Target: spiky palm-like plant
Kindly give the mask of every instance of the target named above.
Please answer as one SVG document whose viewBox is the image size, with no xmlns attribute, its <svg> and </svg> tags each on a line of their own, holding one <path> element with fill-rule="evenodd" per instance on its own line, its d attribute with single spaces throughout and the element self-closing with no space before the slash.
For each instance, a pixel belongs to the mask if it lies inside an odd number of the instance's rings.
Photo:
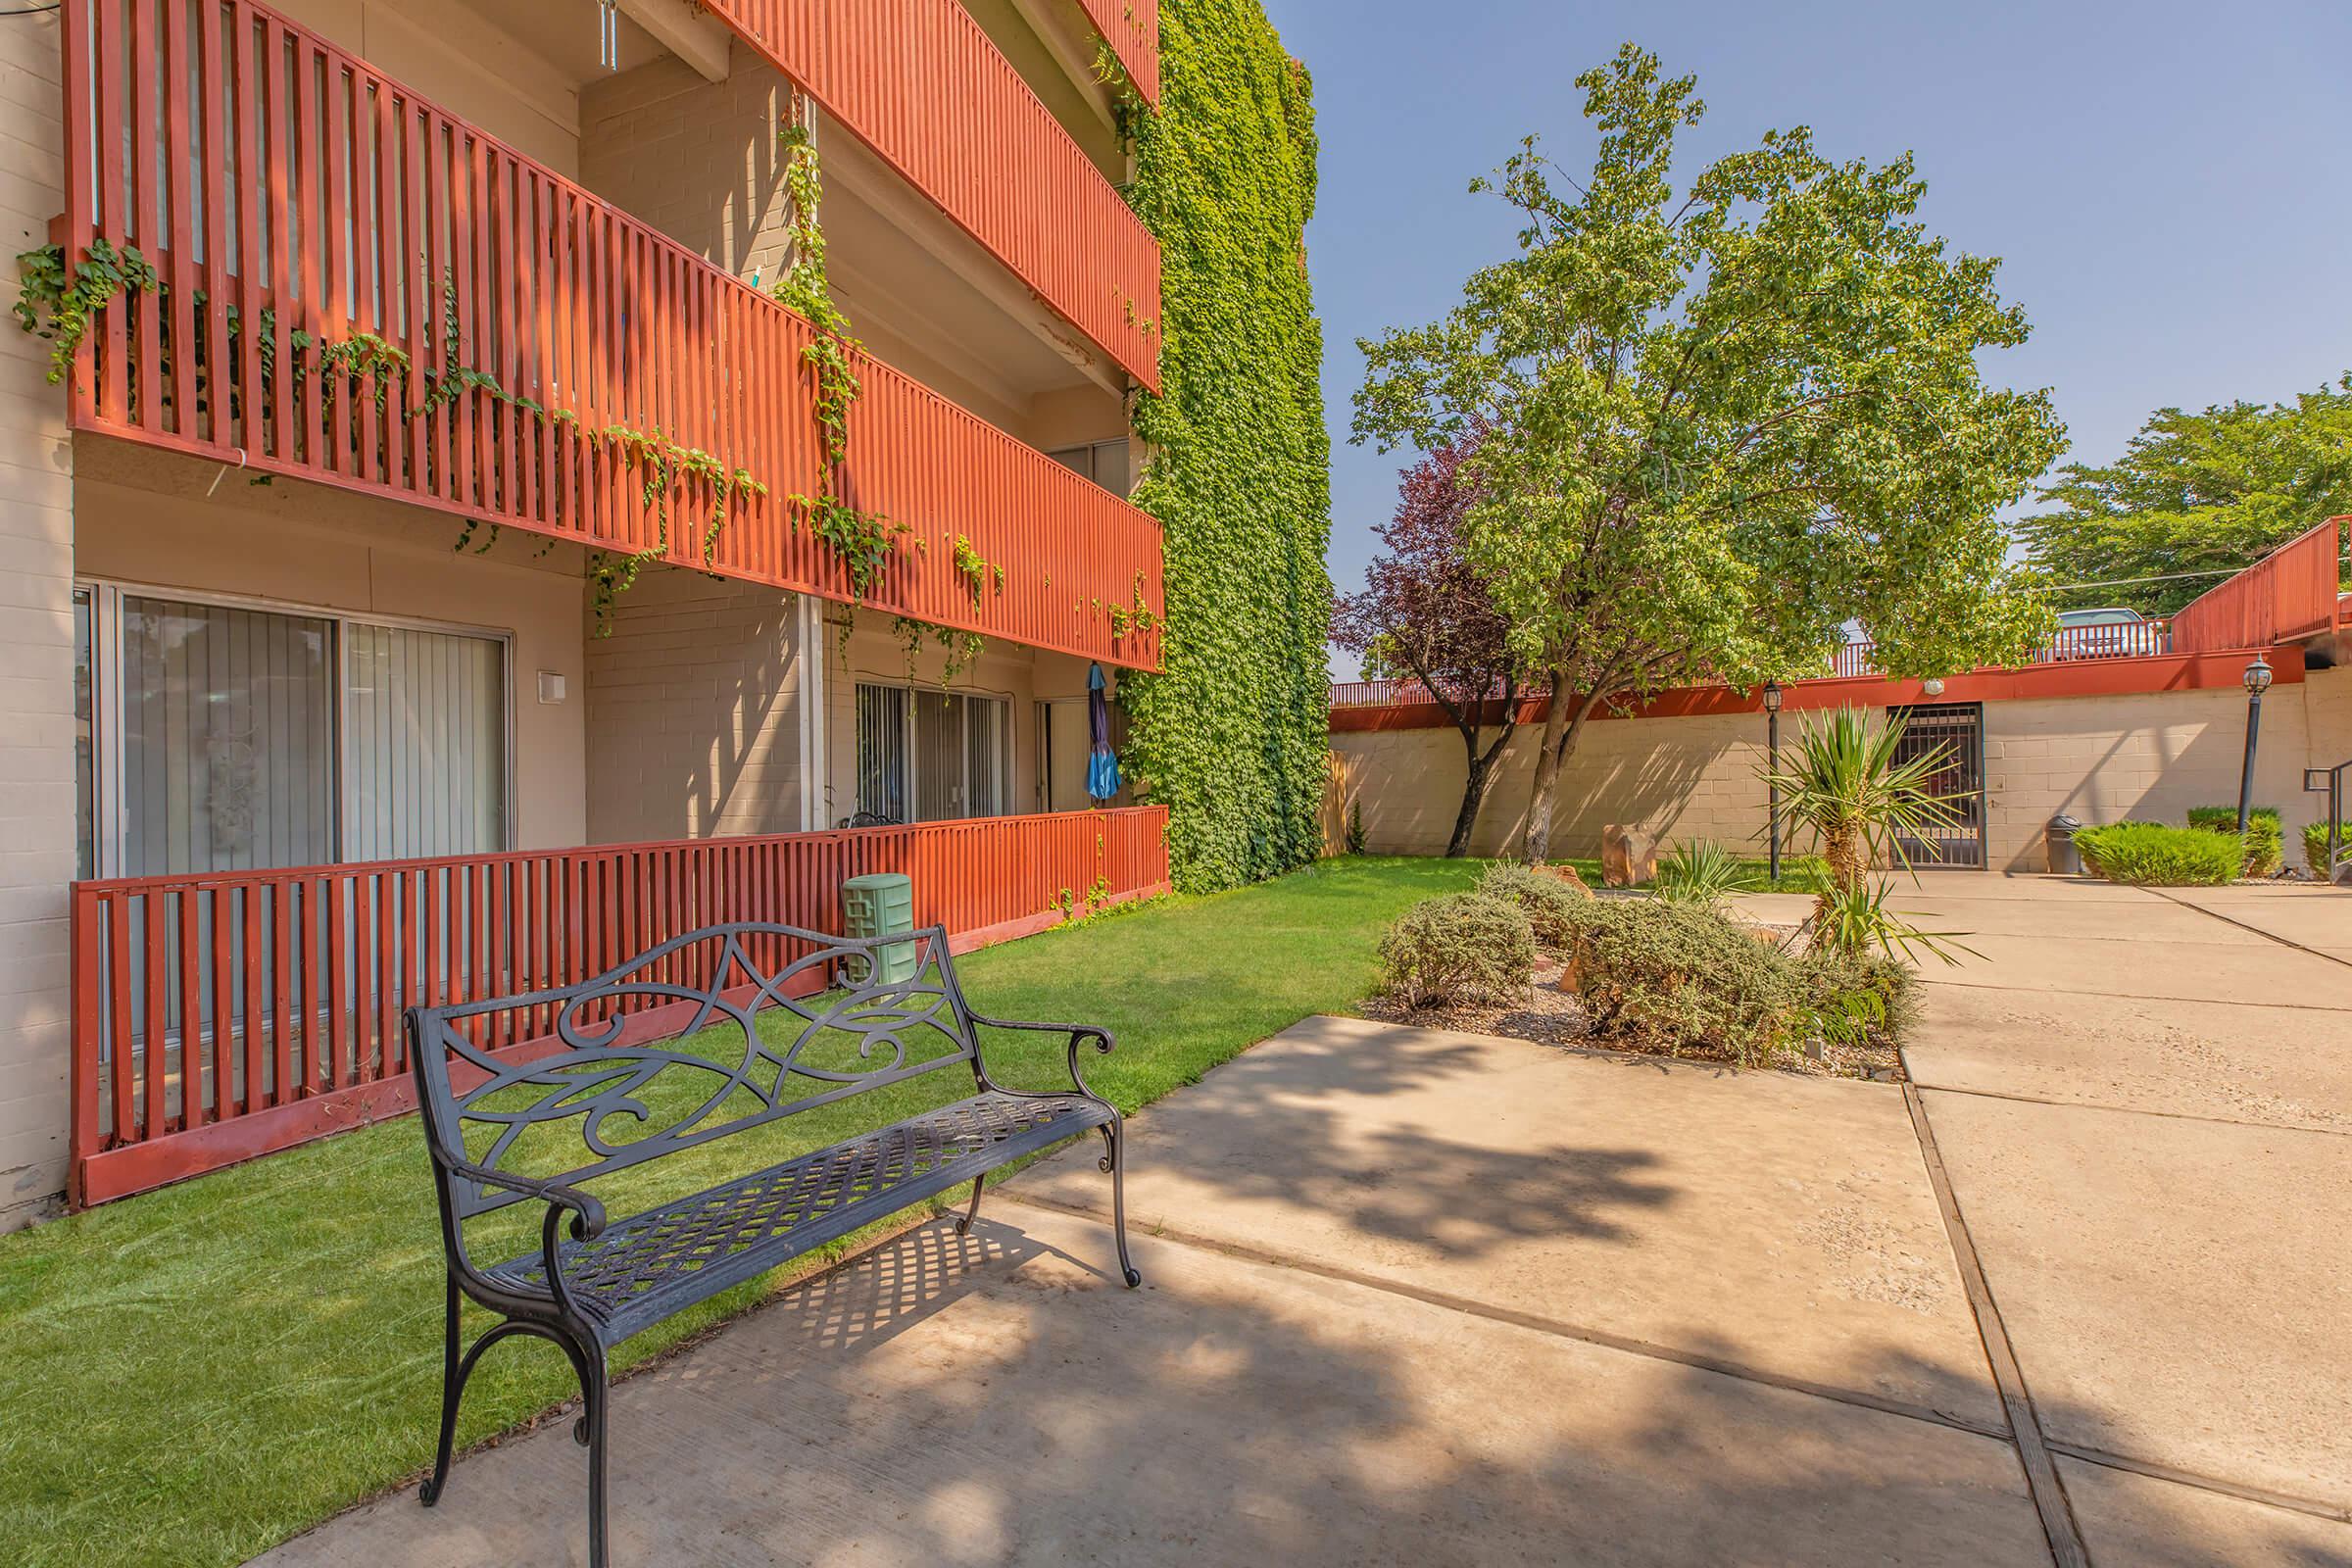
<svg viewBox="0 0 2352 1568">
<path fill-rule="evenodd" d="M 1898 756 L 1907 721 L 1897 714 L 1875 726 L 1863 710 L 1847 707 L 1802 724 L 1791 761 L 1776 772 L 1767 762 L 1760 770 L 1767 785 L 1780 789 L 1783 820 L 1815 835 L 1834 886 L 1849 894 L 1863 884 L 1869 870 L 1883 856 L 1906 869 L 1911 865 L 1902 841 L 1927 839 L 1957 827 L 1960 818 L 1950 802 L 1933 793 L 1933 780 L 1952 763 L 1948 745 L 1909 759 Z"/>
</svg>

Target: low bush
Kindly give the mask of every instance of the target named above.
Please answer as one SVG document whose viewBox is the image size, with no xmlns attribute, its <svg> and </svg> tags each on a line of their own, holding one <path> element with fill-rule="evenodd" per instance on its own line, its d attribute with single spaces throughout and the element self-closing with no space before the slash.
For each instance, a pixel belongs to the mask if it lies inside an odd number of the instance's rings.
<svg viewBox="0 0 2352 1568">
<path fill-rule="evenodd" d="M 1907 964 L 1882 953 L 1848 955 L 1823 950 L 1811 954 L 1797 966 L 1807 999 L 1824 1036 L 1856 1045 L 1873 1036 L 1891 1042 L 1899 1039 L 1912 1022 L 1916 1008 L 1914 972 Z"/>
<path fill-rule="evenodd" d="M 1379 944 L 1384 994 L 1416 1007 L 1440 1003 L 1506 1000 L 1523 994 L 1531 981 L 1536 953 L 1535 935 L 1527 913 L 1519 905 L 1475 893 L 1442 896 L 1412 906 L 1391 925 Z"/>
<path fill-rule="evenodd" d="M 2143 886 L 2207 886 L 2228 884 L 2239 875 L 2246 858 L 2245 842 L 2235 835 L 2149 822 L 2127 822 L 2079 830 L 2073 839 L 2088 868 L 2109 881 Z"/>
<path fill-rule="evenodd" d="M 1793 980 L 1791 960 L 1718 913 L 1703 906 L 1633 900 L 1600 900 L 1579 907 L 1569 979 L 1599 1037 L 1679 1055 L 1696 1050 L 1746 1064 L 1762 1063 L 1778 1052 L 1799 1046 L 1811 1031 L 1811 1016 Z"/>
<path fill-rule="evenodd" d="M 2328 878 L 2328 825 L 2325 820 L 2308 825 L 2303 831 L 2303 845 L 2306 867 L 2313 876 L 2324 881 Z M 2352 858 L 2352 822 L 2338 823 L 2338 849 Z"/>
<path fill-rule="evenodd" d="M 1515 906 L 1528 917 L 1538 950 L 1564 958 L 1573 940 L 1576 909 L 1593 900 L 1593 895 L 1580 883 L 1539 871 L 1519 862 L 1497 861 L 1485 872 L 1475 889 L 1476 895 Z"/>
<path fill-rule="evenodd" d="M 2268 877 L 2278 874 L 2284 861 L 2281 814 L 2277 807 L 2256 807 L 2249 810 L 2242 872 L 2249 877 Z M 2234 834 L 2236 830 L 2236 807 L 2206 806 L 2190 808 L 2187 813 L 2188 826 L 2202 830 Z"/>
</svg>

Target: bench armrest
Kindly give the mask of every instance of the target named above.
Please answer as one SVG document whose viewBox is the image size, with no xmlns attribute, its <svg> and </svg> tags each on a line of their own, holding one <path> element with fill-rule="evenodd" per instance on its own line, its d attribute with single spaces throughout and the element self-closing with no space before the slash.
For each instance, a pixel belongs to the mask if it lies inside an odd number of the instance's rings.
<svg viewBox="0 0 2352 1568">
<path fill-rule="evenodd" d="M 525 1177 L 482 1167 L 435 1152 L 435 1160 L 444 1170 L 481 1184 L 518 1193 L 546 1201 L 555 1212 L 569 1210 L 573 1216 L 569 1227 L 575 1240 L 592 1240 L 603 1232 L 607 1223 L 605 1210 L 599 1199 L 581 1190 L 555 1181 Z"/>
<path fill-rule="evenodd" d="M 999 1019 L 971 1013 L 970 1018 L 975 1027 L 1068 1035 L 1067 1063 L 1070 1076 L 1077 1091 L 1091 1099 L 1102 1099 L 1086 1084 L 1079 1062 L 1080 1052 L 1083 1045 L 1091 1039 L 1098 1054 L 1107 1055 L 1115 1047 L 1115 1040 L 1108 1031 L 1096 1026 L 1049 1022 Z M 976 1034 L 974 1045 L 976 1060 L 980 1054 Z"/>
</svg>

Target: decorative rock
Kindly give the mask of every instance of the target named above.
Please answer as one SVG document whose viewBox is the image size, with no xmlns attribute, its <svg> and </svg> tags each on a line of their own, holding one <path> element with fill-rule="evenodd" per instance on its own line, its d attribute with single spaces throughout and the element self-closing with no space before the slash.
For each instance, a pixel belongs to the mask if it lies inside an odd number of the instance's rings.
<svg viewBox="0 0 2352 1568">
<path fill-rule="evenodd" d="M 1604 826 L 1601 839 L 1601 858 L 1605 884 L 1610 887 L 1630 887 L 1653 880 L 1656 868 L 1657 847 L 1655 836 L 1636 826 L 1611 823 Z"/>
<path fill-rule="evenodd" d="M 1536 873 L 1561 882 L 1583 897 L 1591 900 L 1595 896 L 1573 866 L 1537 861 L 1529 867 Z"/>
</svg>

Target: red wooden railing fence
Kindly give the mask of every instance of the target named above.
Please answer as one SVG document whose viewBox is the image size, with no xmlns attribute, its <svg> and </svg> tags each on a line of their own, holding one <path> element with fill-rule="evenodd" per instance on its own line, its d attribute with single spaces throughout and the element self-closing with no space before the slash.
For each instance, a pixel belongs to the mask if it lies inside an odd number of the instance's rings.
<svg viewBox="0 0 2352 1568">
<path fill-rule="evenodd" d="M 1155 108 L 1160 100 L 1158 0 L 1079 0 L 1096 31 L 1115 54 L 1141 97 Z"/>
<path fill-rule="evenodd" d="M 1160 251 L 1148 229 L 958 0 L 705 0 L 706 7 L 1004 264 L 1044 301 L 1151 390 L 1158 391 Z"/>
<path fill-rule="evenodd" d="M 77 357 L 70 407 L 74 425 L 626 554 L 666 542 L 669 561 L 840 601 L 856 598 L 844 559 L 816 537 L 790 498 L 818 494 L 821 452 L 811 411 L 808 322 L 667 239 L 252 0 L 79 0 L 65 8 L 69 267 L 97 239 L 135 246 L 160 271 L 162 287 L 101 308 Z M 880 610 L 1122 664 L 1155 667 L 1158 633 L 1113 610 L 1162 609 L 1159 531 L 1149 515 L 880 363 L 862 359 L 843 489 L 907 530 L 865 599 Z M 736 494 L 704 554 L 716 489 L 615 447 L 611 426 L 656 435 L 768 486 L 765 496 Z M 975 581 L 956 568 L 956 538 L 1005 576 Z M 843 52 L 853 62 L 883 47 L 863 37 Z"/>
<path fill-rule="evenodd" d="M 86 1206 L 404 1111 L 414 1103 L 399 1025 L 406 1006 L 509 995 L 588 980 L 668 938 L 712 922 L 760 920 L 840 931 L 839 884 L 853 874 L 898 870 L 913 877 L 917 924 L 945 923 L 956 952 L 1040 930 L 1061 918 L 1065 900 L 1118 902 L 1166 890 L 1169 878 L 1163 806 L 889 827 L 77 883 L 72 893 L 71 1198 Z M 510 1019 L 487 1045 L 510 1046 L 553 1028 L 547 1018 Z M 672 979 L 697 984 L 689 954 Z"/>
<path fill-rule="evenodd" d="M 2176 644 L 2181 651 L 2204 652 L 2245 648 L 2263 649 L 2331 630 L 2336 623 L 2343 524 L 2352 518 L 2335 517 L 2318 525 L 2272 552 L 2253 566 L 2225 581 L 2182 609 L 2173 619 Z"/>
</svg>

